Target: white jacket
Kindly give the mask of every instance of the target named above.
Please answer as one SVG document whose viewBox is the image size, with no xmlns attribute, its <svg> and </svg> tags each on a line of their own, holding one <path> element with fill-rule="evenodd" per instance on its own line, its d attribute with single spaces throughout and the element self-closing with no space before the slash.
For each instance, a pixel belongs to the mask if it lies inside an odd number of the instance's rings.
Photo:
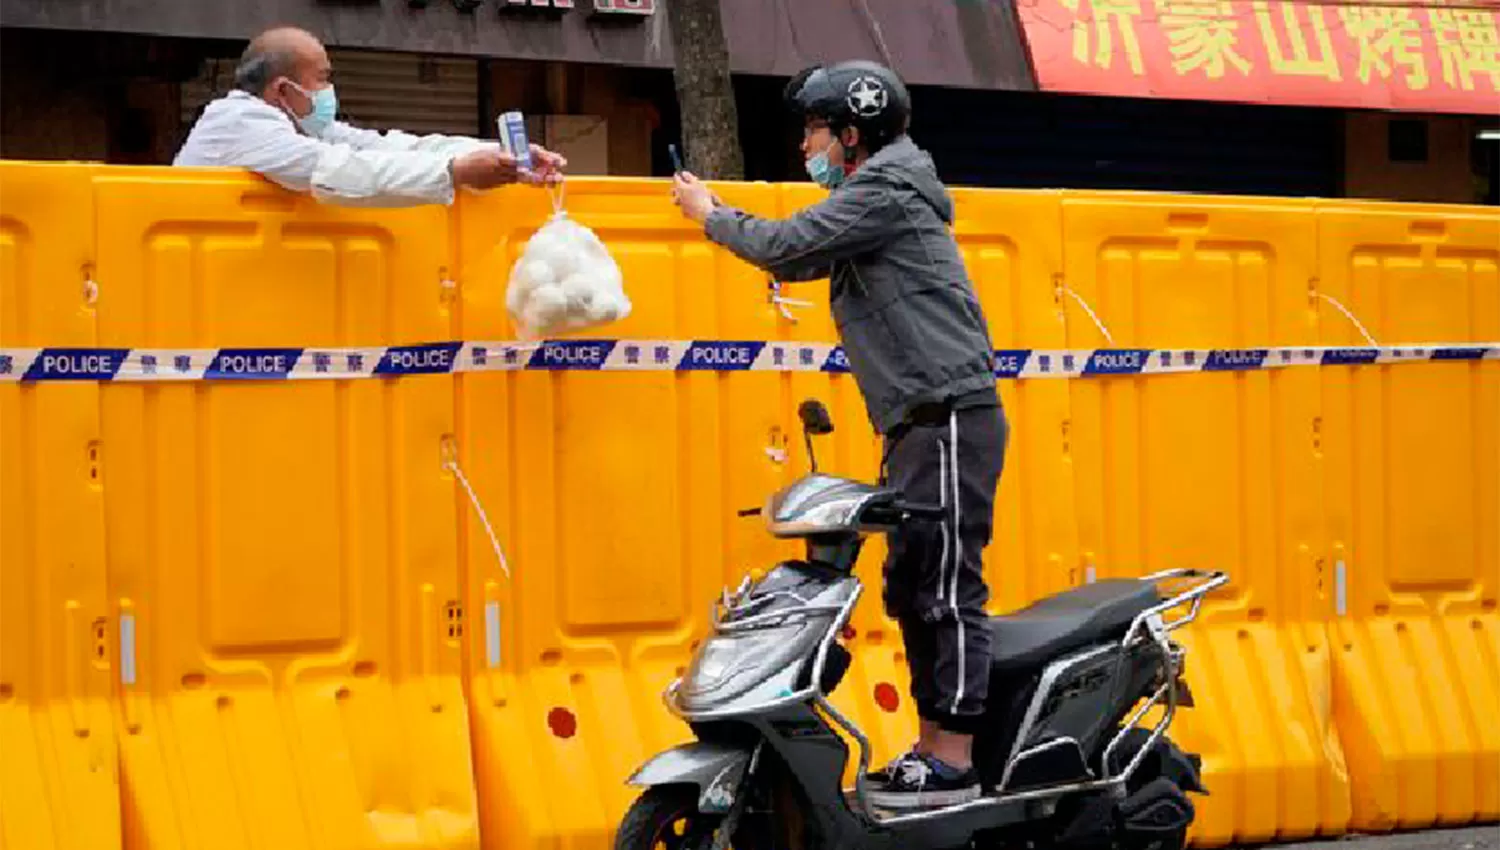
<svg viewBox="0 0 1500 850">
<path fill-rule="evenodd" d="M 342 205 L 392 207 L 434 203 L 451 204 L 455 193 L 449 165 L 453 157 L 496 143 L 463 137 L 436 135 L 415 136 L 394 129 L 385 133 L 358 128 L 336 121 L 317 138 L 303 134 L 284 112 L 252 94 L 236 90 L 208 105 L 174 160 L 174 167 L 244 167 L 294 191 L 310 192 L 321 201 Z"/>
</svg>

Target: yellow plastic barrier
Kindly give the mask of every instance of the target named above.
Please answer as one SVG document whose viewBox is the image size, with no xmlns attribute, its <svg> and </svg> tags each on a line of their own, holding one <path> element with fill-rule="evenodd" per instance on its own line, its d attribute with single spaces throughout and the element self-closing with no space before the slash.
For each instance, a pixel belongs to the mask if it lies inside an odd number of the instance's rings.
<svg viewBox="0 0 1500 850">
<path fill-rule="evenodd" d="M 1500 361 L 1328 370 L 1322 374 L 1329 559 L 1347 593 L 1331 613 L 1337 656 L 1335 706 L 1354 778 L 1354 827 L 1370 831 L 1500 819 L 1500 582 Z M 1335 298 L 1383 345 L 1500 339 L 1500 218 L 1464 208 L 1324 203 L 1317 212 L 1321 292 Z M 1368 344 L 1349 319 L 1319 298 L 1320 342 L 1330 345 Z"/>
<path fill-rule="evenodd" d="M 115 744 L 107 726 L 97 736 L 106 802 L 69 821 L 119 836 L 106 814 L 122 800 L 127 847 L 478 847 L 478 828 L 461 679 L 456 559 L 455 508 L 441 461 L 453 431 L 451 380 L 439 377 L 396 382 L 112 384 L 23 388 L 22 393 L 97 392 L 85 413 L 104 436 L 102 508 L 96 483 L 89 510 L 54 521 L 48 547 L 109 546 L 109 616 L 127 636 L 114 677 L 123 786 L 114 788 Z M 73 231 L 89 243 L 97 286 L 97 344 L 175 348 L 415 342 L 452 335 L 446 218 L 443 212 L 343 213 L 324 209 L 244 176 L 103 169 L 77 192 L 81 203 L 50 221 L 49 242 Z M 23 279 L 28 297 L 56 290 L 74 299 L 76 266 L 49 275 L 40 267 Z M 60 445 L 63 480 L 84 481 L 87 431 Z M 38 322 L 25 333 L 33 344 L 68 342 Z M 80 614 L 74 647 L 85 641 L 92 614 Z M 71 230 L 97 210 L 98 234 Z M 49 558 L 38 562 L 55 572 L 68 565 Z M 41 172 L 6 166 L 19 179 Z M 103 535 L 80 521 L 92 514 Z"/>
<path fill-rule="evenodd" d="M 747 521 L 734 524 L 733 508 L 757 504 L 782 475 L 764 449 L 786 446 L 781 378 L 773 374 L 529 372 L 468 375 L 458 378 L 462 463 L 506 548 L 514 576 L 503 577 L 481 524 L 466 510 L 462 549 L 471 622 L 468 663 L 477 770 L 487 847 L 608 846 L 619 817 L 634 795 L 622 780 L 650 753 L 685 738 L 687 729 L 666 715 L 658 697 L 706 627 L 707 603 L 724 583 L 774 556 Z M 567 211 L 607 240 L 628 281 L 635 312 L 608 333 L 634 339 L 766 339 L 776 333 L 776 314 L 766 298 L 766 281 L 732 258 L 709 251 L 670 203 L 661 185 L 630 181 L 580 181 L 569 186 Z M 511 263 L 552 208 L 540 192 L 518 192 L 465 201 L 458 210 L 462 263 L 462 333 L 465 340 L 510 338 L 503 296 Z M 772 186 L 721 187 L 726 199 L 769 213 L 778 209 Z"/>
<path fill-rule="evenodd" d="M 86 383 L 57 385 L 0 384 L 0 624 L 0 846 L 20 850 L 90 850 L 120 846 L 117 746 L 109 707 L 117 641 L 105 593 L 106 559 L 98 385 Z M 0 347 L 98 346 L 92 280 L 93 243 L 90 169 L 82 167 L 0 167 Z"/>
<path fill-rule="evenodd" d="M 1329 660 L 1315 559 L 1322 546 L 1316 453 L 1306 435 L 1318 411 L 1317 373 L 1306 369 L 1071 381 L 1078 493 L 1076 513 L 1084 561 L 1104 575 L 1129 575 L 1169 568 L 1225 569 L 1233 579 L 1186 634 L 1189 679 L 1201 707 L 1183 712 L 1174 734 L 1186 748 L 1202 753 L 1212 796 L 1202 801 L 1192 835 L 1201 844 L 1213 845 L 1341 832 L 1349 821 L 1349 782 L 1333 725 Z M 1305 294 L 1317 262 L 1310 203 L 1071 194 L 1063 201 L 1066 282 L 1083 300 L 1066 302 L 1070 348 L 1111 346 L 1118 348 L 1245 348 L 1312 344 L 1315 338 Z M 1097 328 L 1085 310 L 1092 308 L 1105 330 Z"/>
<path fill-rule="evenodd" d="M 642 759 L 690 735 L 658 698 L 707 630 L 708 605 L 723 585 L 800 551 L 736 516 L 806 468 L 794 408 L 809 395 L 829 403 L 840 427 L 820 458 L 827 469 L 870 477 L 880 451 L 851 378 L 819 372 L 527 371 L 332 381 L 0 384 L 0 838 L 9 847 L 368 847 L 605 848 L 635 792 L 623 780 Z M 997 612 L 1096 577 L 1183 566 L 1227 568 L 1235 579 L 1185 635 L 1198 707 L 1183 711 L 1173 735 L 1204 755 L 1209 787 L 1193 837 L 1202 845 L 1500 818 L 1500 652 L 1500 362 L 1003 382 L 1012 433 L 987 568 Z M 170 348 L 356 346 L 511 338 L 503 297 L 512 260 L 551 211 L 546 194 L 523 188 L 463 199 L 452 210 L 338 211 L 230 173 L 0 165 L 0 347 L 62 345 Z M 1500 217 L 1470 209 L 1114 194 L 959 190 L 957 235 L 1001 348 L 1300 346 L 1359 343 L 1345 307 L 1382 343 L 1500 339 Z M 572 181 L 567 210 L 606 239 L 625 272 L 635 314 L 600 333 L 632 340 L 834 341 L 825 281 L 782 286 L 705 242 L 669 203 L 664 181 L 601 180 Z M 873 539 L 859 568 L 867 590 L 848 637 L 856 661 L 836 700 L 888 759 L 916 733 L 899 633 L 880 606 L 882 544 Z M 785 215 L 822 195 L 810 186 L 718 186 L 728 203 Z M 505 575 L 466 489 L 472 486 L 509 558 Z"/>
</svg>

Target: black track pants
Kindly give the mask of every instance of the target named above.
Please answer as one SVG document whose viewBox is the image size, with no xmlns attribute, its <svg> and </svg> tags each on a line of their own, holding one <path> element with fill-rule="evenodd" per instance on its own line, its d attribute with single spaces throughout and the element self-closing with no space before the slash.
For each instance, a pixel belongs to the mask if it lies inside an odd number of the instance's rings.
<svg viewBox="0 0 1500 850">
<path fill-rule="evenodd" d="M 990 595 L 982 573 L 981 552 L 991 542 L 994 505 L 1008 437 L 1008 427 L 1002 407 L 988 406 L 947 412 L 903 426 L 887 438 L 885 468 L 886 484 L 902 491 L 909 502 L 942 505 L 946 510 L 944 521 L 914 520 L 890 537 L 890 554 L 885 565 L 885 602 L 887 612 L 900 623 L 919 716 L 951 732 L 972 734 L 983 714 L 989 679 L 991 637 L 984 607 Z"/>
</svg>

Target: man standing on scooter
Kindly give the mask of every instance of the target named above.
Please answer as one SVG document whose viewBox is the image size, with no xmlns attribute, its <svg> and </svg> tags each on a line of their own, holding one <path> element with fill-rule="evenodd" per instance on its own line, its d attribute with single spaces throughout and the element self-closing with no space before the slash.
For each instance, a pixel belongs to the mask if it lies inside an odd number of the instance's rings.
<svg viewBox="0 0 1500 850">
<path fill-rule="evenodd" d="M 885 608 L 900 623 L 922 729 L 916 746 L 873 777 L 872 803 L 892 810 L 954 805 L 976 798 L 981 792 L 972 761 L 972 737 L 982 719 L 990 671 L 990 641 L 981 553 L 991 540 L 994 502 L 1009 430 L 998 395 L 989 329 L 953 236 L 954 205 L 931 160 L 906 134 L 911 111 L 908 91 L 895 72 L 876 63 L 858 61 L 804 70 L 786 88 L 787 103 L 806 122 L 802 147 L 810 177 L 832 192 L 827 199 L 784 220 L 763 219 L 726 206 L 691 173 L 676 176 L 672 196 L 688 218 L 703 225 L 709 239 L 786 282 L 831 278 L 831 307 L 849 364 L 874 426 L 885 438 L 882 476 L 912 502 L 940 504 L 949 510 L 942 523 L 914 522 L 891 537 L 885 572 Z"/>
</svg>

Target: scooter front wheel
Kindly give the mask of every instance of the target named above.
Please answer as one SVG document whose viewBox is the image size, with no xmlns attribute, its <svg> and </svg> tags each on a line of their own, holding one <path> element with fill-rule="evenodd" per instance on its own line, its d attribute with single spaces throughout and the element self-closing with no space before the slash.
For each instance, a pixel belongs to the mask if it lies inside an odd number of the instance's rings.
<svg viewBox="0 0 1500 850">
<path fill-rule="evenodd" d="M 644 792 L 630 808 L 616 833 L 614 850 L 710 850 L 715 832 L 724 820 L 724 815 L 702 813 L 698 807 L 698 789 L 690 785 L 666 785 L 653 787 Z M 753 837 L 744 820 L 729 843 L 730 850 L 771 850 L 770 843 Z"/>
</svg>

